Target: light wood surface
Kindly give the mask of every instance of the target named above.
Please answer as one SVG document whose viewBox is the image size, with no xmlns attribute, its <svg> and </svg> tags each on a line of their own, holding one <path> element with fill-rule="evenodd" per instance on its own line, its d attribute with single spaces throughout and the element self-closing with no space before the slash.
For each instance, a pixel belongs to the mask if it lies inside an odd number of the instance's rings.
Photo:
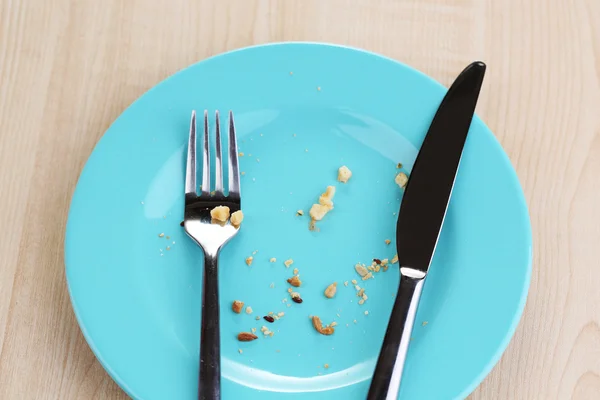
<svg viewBox="0 0 600 400">
<path fill-rule="evenodd" d="M 126 397 L 103 370 L 84 341 L 74 317 L 67 292 L 64 273 L 63 240 L 69 202 L 80 171 L 98 139 L 117 116 L 140 95 L 167 76 L 196 61 L 227 50 L 272 41 L 326 41 L 366 48 L 408 63 L 446 84 L 471 60 L 484 59 L 489 68 L 478 111 L 504 146 L 520 177 L 530 209 L 534 236 L 534 269 L 526 311 L 512 343 L 494 370 L 471 397 L 477 399 L 600 399 L 600 0 L 310 0 L 306 1 L 206 0 L 58 0 L 36 1 L 0 0 L 0 322 L 0 399 L 121 399 Z"/>
</svg>

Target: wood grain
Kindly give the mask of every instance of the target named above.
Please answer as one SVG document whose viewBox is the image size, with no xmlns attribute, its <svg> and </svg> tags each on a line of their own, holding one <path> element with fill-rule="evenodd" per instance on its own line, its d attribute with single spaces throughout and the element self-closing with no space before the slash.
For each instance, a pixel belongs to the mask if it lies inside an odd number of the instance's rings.
<svg viewBox="0 0 600 400">
<path fill-rule="evenodd" d="M 49 0 L 44 2 L 0 0 L 0 227 L 3 233 L 0 249 L 0 399 L 119 399 L 126 398 L 93 357 L 76 324 L 66 289 L 62 246 L 69 202 L 81 168 L 100 136 L 125 107 L 156 83 L 193 62 L 227 50 L 259 43 L 290 40 L 335 42 L 365 48 L 403 61 L 447 84 L 467 62 L 483 58 L 489 67 L 478 111 L 502 143 L 517 170 L 529 204 L 534 235 L 534 272 L 525 314 L 513 341 L 495 369 L 471 397 L 477 399 L 600 399 L 600 85 L 600 2 L 596 0 L 378 0 L 239 1 L 81 0 Z"/>
</svg>

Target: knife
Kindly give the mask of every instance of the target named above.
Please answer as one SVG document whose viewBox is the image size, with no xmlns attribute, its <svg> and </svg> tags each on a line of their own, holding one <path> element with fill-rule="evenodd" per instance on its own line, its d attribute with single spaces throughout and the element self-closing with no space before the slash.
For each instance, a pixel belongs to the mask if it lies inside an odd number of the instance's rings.
<svg viewBox="0 0 600 400">
<path fill-rule="evenodd" d="M 435 115 L 415 161 L 401 204 L 397 225 L 396 240 L 400 272 L 400 281 L 397 295 L 367 397 L 368 400 L 397 400 L 399 392 L 403 369 L 420 297 L 442 227 L 465 143 L 483 80 L 486 67 L 483 62 L 473 62 L 463 70 L 454 82 L 443 99 Z"/>
</svg>

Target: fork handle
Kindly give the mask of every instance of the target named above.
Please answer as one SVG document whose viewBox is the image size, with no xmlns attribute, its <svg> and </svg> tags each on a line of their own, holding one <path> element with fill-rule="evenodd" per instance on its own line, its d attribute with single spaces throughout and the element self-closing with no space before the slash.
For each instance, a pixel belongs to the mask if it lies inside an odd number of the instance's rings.
<svg viewBox="0 0 600 400">
<path fill-rule="evenodd" d="M 201 321 L 200 350 L 200 357 L 198 395 L 198 400 L 217 400 L 221 398 L 220 385 L 221 376 L 220 367 L 220 322 L 218 286 L 218 253 L 212 254 L 205 251 L 205 259 L 203 271 L 202 296 Z"/>
<path fill-rule="evenodd" d="M 413 277 L 401 274 L 399 288 L 377 363 L 368 394 L 367 400 L 397 400 L 399 392 L 401 379 L 418 305 L 424 282 L 424 276 Z"/>
</svg>

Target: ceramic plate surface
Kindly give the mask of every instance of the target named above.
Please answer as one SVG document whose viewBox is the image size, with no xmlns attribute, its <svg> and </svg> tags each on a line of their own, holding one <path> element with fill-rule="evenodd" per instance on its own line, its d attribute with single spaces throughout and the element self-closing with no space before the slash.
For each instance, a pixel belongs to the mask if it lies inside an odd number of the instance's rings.
<svg viewBox="0 0 600 400">
<path fill-rule="evenodd" d="M 395 61 L 363 51 L 327 45 L 302 43 L 269 45 L 243 49 L 207 59 L 180 72 L 153 88 L 123 112 L 101 139 L 82 172 L 71 206 L 66 237 L 66 270 L 73 307 L 87 341 L 106 370 L 130 396 L 140 399 L 196 399 L 198 369 L 202 252 L 181 229 L 186 146 L 191 109 L 235 112 L 241 158 L 243 210 L 246 216 L 240 232 L 224 249 L 220 258 L 222 389 L 224 399 L 365 399 L 398 284 L 398 264 L 363 283 L 354 271 L 355 263 L 394 257 L 395 225 L 402 192 L 394 182 L 398 161 L 410 172 L 419 147 L 446 89 L 425 75 Z M 421 301 L 400 395 L 402 399 L 450 399 L 466 397 L 493 367 L 510 340 L 524 307 L 531 271 L 531 232 L 526 204 L 514 170 L 494 136 L 479 118 L 473 120 L 445 223 Z M 336 185 L 335 208 L 318 224 L 320 232 L 310 232 L 308 217 L 295 215 L 298 209 L 307 211 L 328 185 Z M 301 275 L 303 304 L 290 303 L 286 282 L 296 267 Z M 267 325 L 275 335 L 244 344 L 236 341 L 236 333 Z M 338 322 L 334 335 L 322 336 L 312 328 L 309 315 L 319 315 L 325 323 Z M 348 184 L 337 183 L 337 168 L 346 164 L 354 173 Z M 231 302 L 237 298 L 253 309 L 252 315 L 232 313 Z M 343 283 L 355 279 L 366 289 L 368 300 L 360 306 L 354 285 Z M 254 317 L 284 311 L 285 316 L 271 325 Z M 322 292 L 332 282 L 339 283 L 335 299 L 326 299 Z M 243 260 L 257 251 L 250 267 Z M 290 269 L 283 266 L 286 259 L 295 260 Z"/>
</svg>

